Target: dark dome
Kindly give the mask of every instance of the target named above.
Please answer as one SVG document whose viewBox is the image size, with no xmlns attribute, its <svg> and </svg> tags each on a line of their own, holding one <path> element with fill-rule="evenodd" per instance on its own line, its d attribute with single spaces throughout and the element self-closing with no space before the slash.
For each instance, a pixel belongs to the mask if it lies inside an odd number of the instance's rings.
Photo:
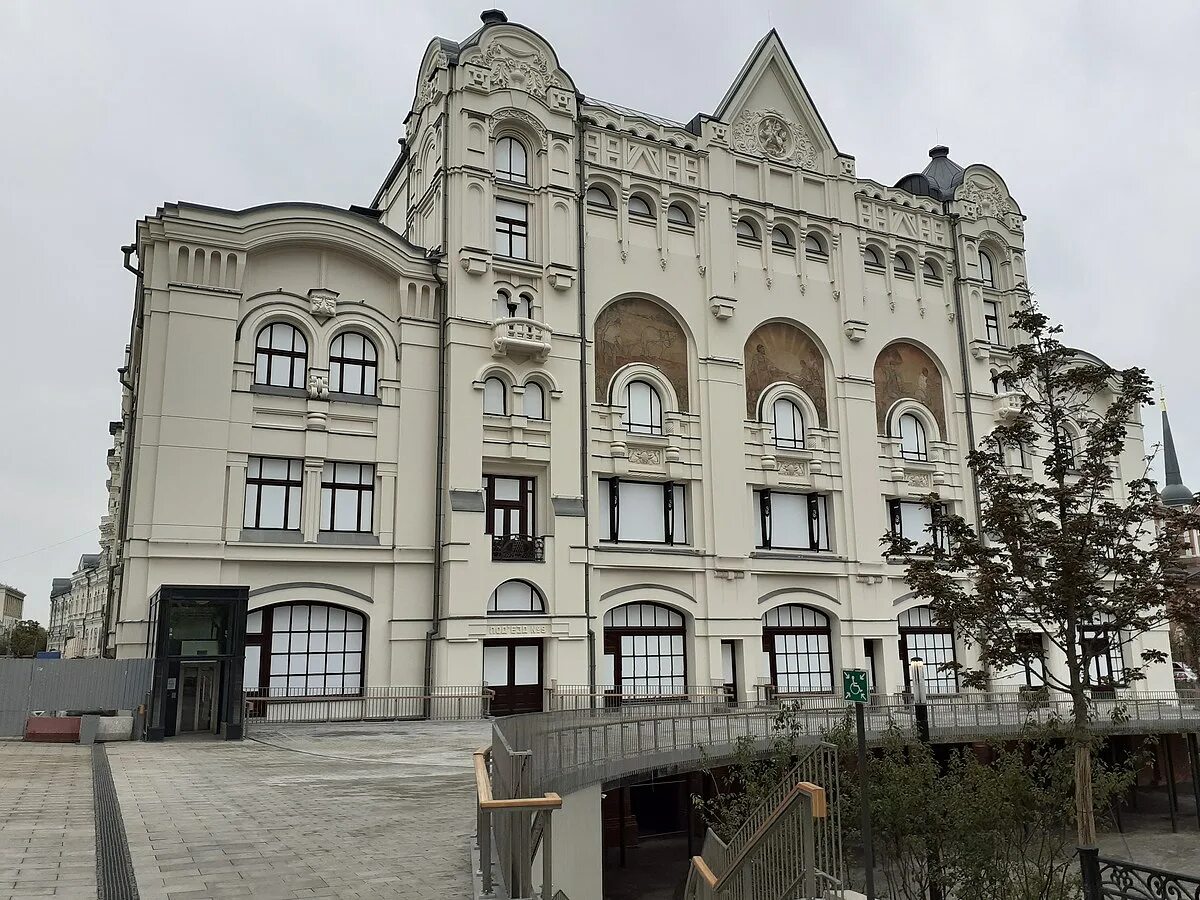
<svg viewBox="0 0 1200 900">
<path fill-rule="evenodd" d="M 929 184 L 931 190 L 930 195 L 945 201 L 952 200 L 955 190 L 963 181 L 964 169 L 949 158 L 949 148 L 944 145 L 939 145 L 932 148 L 929 152 L 931 160 L 922 173 Z"/>
</svg>

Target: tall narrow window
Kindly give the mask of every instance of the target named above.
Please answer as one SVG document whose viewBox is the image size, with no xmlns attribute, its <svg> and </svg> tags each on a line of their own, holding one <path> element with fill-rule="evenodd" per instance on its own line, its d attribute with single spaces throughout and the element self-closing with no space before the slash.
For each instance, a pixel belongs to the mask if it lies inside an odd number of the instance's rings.
<svg viewBox="0 0 1200 900">
<path fill-rule="evenodd" d="M 532 536 L 534 532 L 534 505 L 535 479 L 531 477 L 484 475 L 485 504 L 485 533 L 496 536 Z"/>
<path fill-rule="evenodd" d="M 496 206 L 495 253 L 501 256 L 519 259 L 528 259 L 528 208 L 527 204 L 501 198 L 497 198 Z"/>
<path fill-rule="evenodd" d="M 827 498 L 820 494 L 791 493 L 782 491 L 763 489 L 755 492 L 758 509 L 758 547 L 765 549 L 785 549 L 815 551 L 826 551 L 830 549 L 827 510 Z"/>
<path fill-rule="evenodd" d="M 250 457 L 248 463 L 244 508 L 243 528 L 252 529 L 276 529 L 299 530 L 300 524 L 302 485 L 302 460 Z"/>
<path fill-rule="evenodd" d="M 1000 325 L 1000 320 L 999 303 L 995 301 L 985 300 L 983 304 L 984 308 L 984 313 L 986 333 L 988 342 L 994 345 L 998 345 L 1002 344 Z"/>
<path fill-rule="evenodd" d="M 771 682 L 782 694 L 829 693 L 833 690 L 832 644 L 829 618 L 823 613 L 809 607 L 798 605 L 786 605 L 768 611 L 763 617 L 763 650 L 768 656 Z"/>
<path fill-rule="evenodd" d="M 374 466 L 367 464 L 328 462 L 323 467 L 321 489 L 321 530 L 327 532 L 345 532 L 370 533 L 373 525 Z"/>
<path fill-rule="evenodd" d="M 330 349 L 330 391 L 371 396 L 376 395 L 377 365 L 377 352 L 373 342 L 364 335 L 356 332 L 344 332 L 333 339 Z"/>
<path fill-rule="evenodd" d="M 928 694 L 952 694 L 958 691 L 955 644 L 953 628 L 944 626 L 935 619 L 929 607 L 924 606 L 914 608 L 900 614 L 898 620 L 900 639 L 900 655 L 903 665 L 906 691 L 911 691 L 912 660 L 920 658 L 922 672 Z"/>
<path fill-rule="evenodd" d="M 508 415 L 507 396 L 507 384 L 499 376 L 489 376 L 484 382 L 484 398 L 483 405 L 485 415 Z"/>
<path fill-rule="evenodd" d="M 685 485 L 668 482 L 644 482 L 613 478 L 600 480 L 599 539 L 605 542 L 627 542 L 669 544 L 686 544 L 688 539 Z"/>
<path fill-rule="evenodd" d="M 538 382 L 530 381 L 525 384 L 523 396 L 523 413 L 528 419 L 541 420 L 546 419 L 545 410 L 545 397 L 544 390 Z"/>
<path fill-rule="evenodd" d="M 528 183 L 527 162 L 527 154 L 524 145 L 519 141 L 511 137 L 503 137 L 496 142 L 496 176 L 502 179 L 523 184 Z"/>
<path fill-rule="evenodd" d="M 1045 647 L 1042 634 L 1036 633 L 1017 633 L 1016 638 L 1016 649 L 1020 659 L 1020 672 L 1023 688 L 1040 688 L 1045 686 L 1046 680 Z"/>
<path fill-rule="evenodd" d="M 917 460 L 928 460 L 928 454 L 925 425 L 911 412 L 900 415 L 897 421 L 897 429 L 901 444 L 901 455 L 904 459 Z"/>
<path fill-rule="evenodd" d="M 989 252 L 985 250 L 980 250 L 979 256 L 981 276 L 983 283 L 988 287 L 996 288 L 993 260 Z"/>
<path fill-rule="evenodd" d="M 1091 687 L 1104 689 L 1114 687 L 1124 679 L 1124 661 L 1119 633 L 1106 624 L 1101 623 L 1080 625 L 1080 648 L 1086 668 L 1086 683 Z"/>
<path fill-rule="evenodd" d="M 625 422 L 626 429 L 631 433 L 650 434 L 663 434 L 663 419 L 661 398 L 653 386 L 643 380 L 635 380 L 628 383 L 624 392 L 624 403 L 626 407 Z"/>
<path fill-rule="evenodd" d="M 799 449 L 805 447 L 805 429 L 803 416 L 801 410 L 795 402 L 787 398 L 777 398 L 772 405 L 772 415 L 774 427 L 774 443 L 777 448 L 790 449 Z"/>
<path fill-rule="evenodd" d="M 304 388 L 307 365 L 307 342 L 300 330 L 289 323 L 275 322 L 260 330 L 256 339 L 255 383 L 261 385 L 297 388 Z"/>
</svg>

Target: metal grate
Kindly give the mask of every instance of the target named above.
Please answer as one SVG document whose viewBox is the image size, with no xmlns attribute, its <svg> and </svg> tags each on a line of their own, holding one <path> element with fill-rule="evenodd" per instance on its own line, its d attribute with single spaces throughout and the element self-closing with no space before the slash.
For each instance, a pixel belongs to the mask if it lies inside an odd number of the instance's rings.
<svg viewBox="0 0 1200 900">
<path fill-rule="evenodd" d="M 114 781 L 104 744 L 93 744 L 92 751 L 93 797 L 94 807 L 96 844 L 97 888 L 98 900 L 135 900 L 139 897 L 126 833 L 124 827 Z"/>
</svg>

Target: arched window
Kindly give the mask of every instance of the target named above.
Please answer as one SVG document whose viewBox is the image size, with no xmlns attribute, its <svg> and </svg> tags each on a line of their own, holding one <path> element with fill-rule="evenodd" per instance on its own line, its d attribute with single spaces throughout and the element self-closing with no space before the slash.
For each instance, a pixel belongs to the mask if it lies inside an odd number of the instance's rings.
<svg viewBox="0 0 1200 900">
<path fill-rule="evenodd" d="M 484 380 L 484 413 L 491 415 L 508 415 L 507 392 L 507 385 L 504 380 L 497 376 L 490 376 Z"/>
<path fill-rule="evenodd" d="M 933 261 L 927 259 L 922 262 L 922 271 L 924 280 L 928 282 L 941 282 L 942 278 L 939 268 Z"/>
<path fill-rule="evenodd" d="M 523 402 L 523 415 L 530 419 L 541 420 L 546 419 L 545 410 L 545 397 L 544 390 L 540 384 L 534 381 L 529 381 L 524 385 Z"/>
<path fill-rule="evenodd" d="M 686 693 L 685 623 L 682 614 L 666 607 L 650 603 L 631 603 L 613 609 L 604 615 L 603 662 L 602 681 L 619 695 L 650 698 Z"/>
<path fill-rule="evenodd" d="M 981 277 L 985 285 L 995 288 L 996 286 L 994 274 L 994 269 L 993 260 L 989 252 L 985 250 L 979 250 L 979 256 Z"/>
<path fill-rule="evenodd" d="M 244 689 L 269 696 L 312 696 L 361 694 L 363 684 L 365 633 L 365 617 L 359 613 L 337 606 L 312 602 L 282 604 L 252 611 L 247 615 L 244 678 Z"/>
<path fill-rule="evenodd" d="M 814 232 L 810 232 L 805 237 L 805 252 L 807 257 L 824 257 L 828 255 L 825 245 L 820 236 Z"/>
<path fill-rule="evenodd" d="M 687 208 L 681 204 L 677 203 L 673 203 L 668 207 L 667 216 L 668 223 L 686 226 L 692 226 L 692 221 L 691 216 Z"/>
<path fill-rule="evenodd" d="M 498 586 L 489 597 L 487 608 L 487 615 L 518 615 L 541 614 L 546 612 L 544 600 L 538 589 L 531 584 L 521 580 L 509 580 Z"/>
<path fill-rule="evenodd" d="M 790 399 L 781 397 L 775 400 L 772 406 L 772 420 L 774 427 L 774 443 L 777 448 L 794 449 L 804 448 L 805 438 L 805 429 L 803 415 L 798 405 Z"/>
<path fill-rule="evenodd" d="M 952 667 L 956 661 L 954 634 L 953 629 L 936 622 L 929 607 L 920 606 L 901 613 L 898 619 L 900 642 L 900 654 L 903 665 L 906 691 L 911 691 L 912 661 L 919 658 L 928 694 L 952 694 L 958 691 L 957 671 Z"/>
<path fill-rule="evenodd" d="M 285 322 L 276 322 L 266 326 L 259 331 L 256 341 L 255 384 L 297 388 L 304 388 L 307 365 L 307 342 L 303 334 L 297 327 Z"/>
<path fill-rule="evenodd" d="M 794 249 L 794 243 L 790 232 L 784 226 L 775 226 L 771 233 L 771 242 L 773 247 L 788 250 Z"/>
<path fill-rule="evenodd" d="M 613 210 L 614 205 L 610 194 L 603 188 L 596 186 L 592 186 L 587 189 L 585 196 L 585 202 L 589 206 Z"/>
<path fill-rule="evenodd" d="M 330 391 L 373 397 L 376 393 L 377 369 L 377 351 L 372 341 L 363 334 L 356 332 L 343 332 L 335 337 L 330 346 Z"/>
<path fill-rule="evenodd" d="M 769 610 L 763 617 L 763 651 L 768 657 L 771 682 L 780 694 L 829 693 L 833 691 L 832 642 L 829 618 L 822 612 L 803 605 L 785 605 Z"/>
<path fill-rule="evenodd" d="M 901 253 L 896 253 L 893 258 L 894 269 L 898 274 L 909 275 L 913 274 L 912 267 L 907 257 Z"/>
<path fill-rule="evenodd" d="M 755 223 L 746 217 L 738 220 L 736 227 L 736 237 L 741 240 L 759 241 L 759 232 Z"/>
<path fill-rule="evenodd" d="M 643 196 L 639 194 L 634 194 L 630 196 L 628 203 L 628 211 L 631 216 L 643 218 L 653 218 L 653 214 L 651 206 L 647 199 Z"/>
<path fill-rule="evenodd" d="M 883 270 L 883 262 L 878 249 L 869 245 L 863 248 L 863 256 L 864 264 L 868 269 Z"/>
<path fill-rule="evenodd" d="M 901 442 L 901 455 L 904 459 L 921 460 L 928 460 L 928 454 L 926 432 L 925 426 L 917 416 L 911 413 L 904 413 L 896 420 L 896 430 Z"/>
<path fill-rule="evenodd" d="M 1063 455 L 1065 465 L 1068 470 L 1075 470 L 1077 465 L 1076 450 L 1076 444 L 1077 438 L 1074 431 L 1070 425 L 1063 423 L 1059 428 L 1060 441 L 1059 442 Z"/>
<path fill-rule="evenodd" d="M 626 408 L 625 423 L 628 432 L 643 434 L 663 434 L 662 402 L 658 391 L 648 382 L 641 380 L 634 380 L 629 382 L 624 391 L 624 404 Z"/>
<path fill-rule="evenodd" d="M 524 145 L 513 137 L 502 137 L 495 144 L 495 167 L 497 177 L 505 180 L 524 184 L 528 183 L 527 160 L 527 153 Z"/>
</svg>

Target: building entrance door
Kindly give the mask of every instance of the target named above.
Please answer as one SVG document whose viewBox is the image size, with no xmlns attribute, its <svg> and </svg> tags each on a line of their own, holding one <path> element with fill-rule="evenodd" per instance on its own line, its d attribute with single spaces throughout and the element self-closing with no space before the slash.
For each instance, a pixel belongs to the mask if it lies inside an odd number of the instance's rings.
<svg viewBox="0 0 1200 900">
<path fill-rule="evenodd" d="M 538 640 L 499 640 L 484 642 L 483 677 L 486 686 L 495 692 L 491 705 L 491 714 L 498 716 L 541 711 L 543 707 L 542 668 L 542 642 Z"/>
<path fill-rule="evenodd" d="M 183 662 L 180 666 L 180 683 L 177 707 L 176 733 L 201 732 L 216 732 L 216 721 L 219 662 Z"/>
</svg>

